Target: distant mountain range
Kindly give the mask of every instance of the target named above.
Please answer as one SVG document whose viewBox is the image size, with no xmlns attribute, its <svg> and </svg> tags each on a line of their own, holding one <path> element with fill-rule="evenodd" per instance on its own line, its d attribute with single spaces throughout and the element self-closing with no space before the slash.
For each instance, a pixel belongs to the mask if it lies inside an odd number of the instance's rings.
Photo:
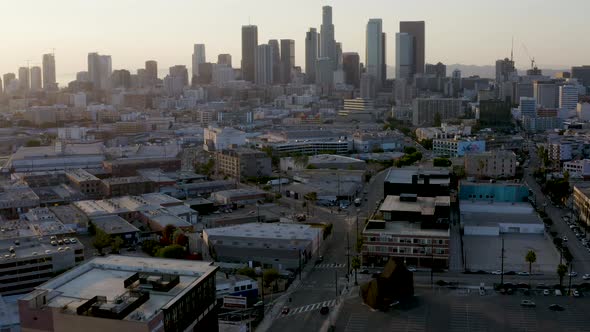
<svg viewBox="0 0 590 332">
<path fill-rule="evenodd" d="M 495 66 L 489 65 L 480 66 L 476 65 L 471 65 L 453 64 L 451 65 L 447 65 L 447 75 L 450 76 L 455 69 L 459 69 L 461 72 L 463 77 L 475 76 L 476 75 L 485 78 L 495 78 Z M 544 75 L 548 76 L 553 77 L 556 73 L 566 71 L 570 72 L 570 69 L 549 69 L 541 68 Z M 387 73 L 388 77 L 395 77 L 395 67 L 391 66 L 387 66 Z M 519 75 L 525 74 L 528 68 L 518 68 Z"/>
</svg>

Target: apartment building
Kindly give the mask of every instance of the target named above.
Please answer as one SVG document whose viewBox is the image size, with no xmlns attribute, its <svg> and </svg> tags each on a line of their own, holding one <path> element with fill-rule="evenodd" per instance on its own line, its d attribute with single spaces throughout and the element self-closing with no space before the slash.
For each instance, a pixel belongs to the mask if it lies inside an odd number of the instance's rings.
<svg viewBox="0 0 590 332">
<path fill-rule="evenodd" d="M 499 150 L 495 150 L 482 153 L 470 154 L 468 158 L 465 158 L 464 163 L 465 171 L 467 176 L 472 176 L 482 178 L 490 178 L 494 179 L 501 178 L 513 178 L 516 174 L 516 155 L 513 151 Z"/>
<path fill-rule="evenodd" d="M 226 150 L 215 152 L 215 166 L 218 173 L 234 178 L 238 181 L 240 181 L 244 178 L 253 177 L 266 177 L 272 175 L 272 165 L 270 157 L 265 153 L 260 151 L 249 149 L 241 149 L 237 150 Z"/>
</svg>

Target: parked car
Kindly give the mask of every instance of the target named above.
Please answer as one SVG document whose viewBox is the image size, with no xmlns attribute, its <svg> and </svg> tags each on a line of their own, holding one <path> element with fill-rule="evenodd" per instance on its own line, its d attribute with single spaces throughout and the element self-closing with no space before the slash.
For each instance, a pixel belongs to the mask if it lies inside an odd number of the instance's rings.
<svg viewBox="0 0 590 332">
<path fill-rule="evenodd" d="M 585 274 L 582 276 L 583 280 L 590 280 L 590 274 Z"/>
<path fill-rule="evenodd" d="M 577 272 L 573 271 L 569 273 L 566 275 L 569 277 L 576 277 L 578 275 Z"/>
<path fill-rule="evenodd" d="M 521 271 L 523 272 L 518 272 L 517 275 L 522 276 L 528 276 L 530 275 L 529 272 Z"/>
<path fill-rule="evenodd" d="M 546 290 L 543 290 L 543 295 L 546 296 L 550 295 L 550 293 L 548 289 L 544 289 Z"/>
<path fill-rule="evenodd" d="M 496 271 L 492 271 L 491 274 L 496 275 L 500 275 L 503 273 L 499 270 L 494 270 Z"/>
<path fill-rule="evenodd" d="M 521 306 L 528 307 L 536 307 L 536 303 L 530 300 L 522 300 L 521 302 Z"/>
<path fill-rule="evenodd" d="M 415 272 L 417 271 L 416 267 L 410 266 L 412 267 L 407 267 L 407 270 L 411 272 Z"/>
<path fill-rule="evenodd" d="M 578 290 L 574 290 L 573 292 L 573 296 L 576 297 L 580 297 L 580 294 Z"/>
<path fill-rule="evenodd" d="M 284 315 L 287 315 L 288 314 L 290 310 L 289 307 L 283 307 L 282 311 L 280 312 Z"/>
<path fill-rule="evenodd" d="M 565 308 L 557 304 L 551 304 L 548 308 L 549 310 L 556 311 L 564 311 L 565 309 Z"/>
</svg>

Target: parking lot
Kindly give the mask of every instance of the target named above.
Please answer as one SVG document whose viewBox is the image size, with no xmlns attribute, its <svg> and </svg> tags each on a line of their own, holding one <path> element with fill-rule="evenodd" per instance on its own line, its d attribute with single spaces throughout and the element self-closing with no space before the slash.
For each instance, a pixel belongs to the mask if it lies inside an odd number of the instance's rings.
<svg viewBox="0 0 590 332">
<path fill-rule="evenodd" d="M 409 309 L 393 309 L 387 312 L 374 311 L 362 304 L 358 298 L 347 300 L 337 322 L 336 331 L 464 331 L 590 331 L 590 318 L 586 313 L 590 303 L 590 295 L 578 298 L 552 295 L 543 296 L 541 292 L 534 292 L 525 297 L 521 292 L 511 295 L 502 295 L 493 291 L 484 296 L 480 296 L 478 290 L 436 288 L 435 290 L 416 289 L 416 305 Z M 536 303 L 535 307 L 525 307 L 520 304 L 524 298 Z M 565 311 L 553 311 L 548 308 L 552 304 L 562 305 Z"/>
<path fill-rule="evenodd" d="M 525 256 L 529 250 L 535 251 L 537 259 L 532 268 L 532 273 L 542 273 L 555 274 L 555 270 L 559 262 L 559 254 L 554 245 L 549 237 L 544 235 L 507 234 L 503 236 L 504 240 L 504 271 L 512 271 L 517 272 L 528 271 L 529 267 L 525 260 Z M 472 271 L 482 270 L 487 271 L 501 270 L 501 259 L 502 237 L 484 236 L 464 236 L 463 240 L 466 258 L 466 267 Z"/>
</svg>

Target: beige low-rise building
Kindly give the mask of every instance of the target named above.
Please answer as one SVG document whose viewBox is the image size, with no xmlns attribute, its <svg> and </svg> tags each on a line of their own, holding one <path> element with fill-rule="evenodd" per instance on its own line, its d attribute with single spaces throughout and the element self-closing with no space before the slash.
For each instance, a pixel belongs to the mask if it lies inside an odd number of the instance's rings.
<svg viewBox="0 0 590 332">
<path fill-rule="evenodd" d="M 215 153 L 215 164 L 217 172 L 236 179 L 239 181 L 243 178 L 250 177 L 264 177 L 272 175 L 272 165 L 270 157 L 265 153 L 260 151 L 249 149 L 240 149 L 238 150 L 229 150 L 219 151 Z"/>
<path fill-rule="evenodd" d="M 514 152 L 501 150 L 497 151 L 492 151 L 476 154 L 470 154 L 465 157 L 464 163 L 466 175 L 481 178 L 513 178 L 516 173 L 516 156 Z"/>
</svg>

